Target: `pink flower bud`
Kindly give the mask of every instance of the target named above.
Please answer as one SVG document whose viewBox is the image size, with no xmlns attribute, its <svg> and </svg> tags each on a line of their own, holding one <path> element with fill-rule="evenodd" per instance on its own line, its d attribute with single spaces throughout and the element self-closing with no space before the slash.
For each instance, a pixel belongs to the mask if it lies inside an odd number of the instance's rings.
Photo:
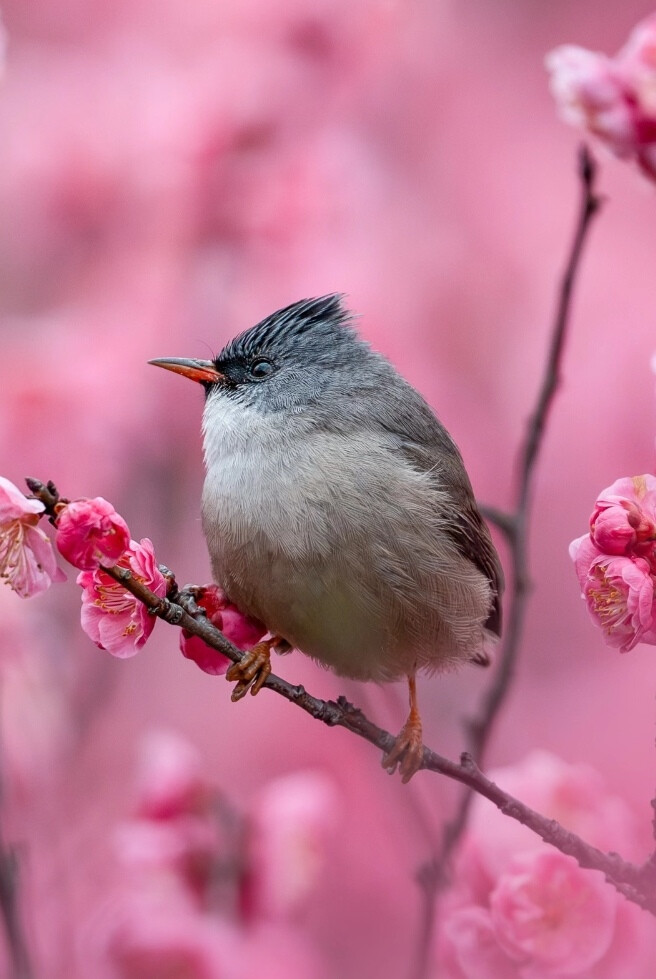
<svg viewBox="0 0 656 979">
<path fill-rule="evenodd" d="M 203 588 L 196 600 L 198 605 L 206 610 L 208 620 L 214 625 L 231 641 L 241 649 L 248 649 L 255 645 L 267 631 L 265 626 L 248 616 L 242 614 L 227 598 L 221 588 L 212 584 Z M 214 675 L 223 675 L 231 665 L 231 661 L 221 653 L 206 644 L 203 640 L 182 628 L 180 636 L 180 648 L 183 655 L 197 664 L 204 672 Z"/>
<path fill-rule="evenodd" d="M 656 540 L 656 478 L 648 474 L 642 476 L 619 479 L 599 495 L 590 522 L 591 538 L 601 552 L 608 554 L 635 555 L 648 558 L 653 551 Z"/>
<path fill-rule="evenodd" d="M 107 567 L 113 567 L 130 544 L 130 531 L 125 521 L 105 499 L 100 497 L 93 499 L 81 499 L 69 503 L 58 516 L 56 522 L 57 532 L 56 543 L 61 554 L 74 566 L 83 570 L 93 570 L 101 564 Z"/>
<path fill-rule="evenodd" d="M 22 492 L 6 478 L 0 476 L 0 579 L 4 579 L 20 597 L 30 597 L 46 590 L 52 582 L 65 580 L 65 575 L 57 566 L 50 538 L 38 525 L 39 519 L 45 508 L 41 501 L 26 498 Z"/>
<path fill-rule="evenodd" d="M 145 606 L 100 567 L 92 571 L 82 571 L 76 581 L 83 588 L 81 618 L 82 628 L 97 646 L 120 658 L 132 657 L 146 642 L 155 625 L 155 617 L 149 614 Z M 139 543 L 132 541 L 117 563 L 118 567 L 129 569 L 134 577 L 145 585 L 159 597 L 166 595 L 166 582 L 156 563 L 152 543 L 147 537 Z"/>
</svg>

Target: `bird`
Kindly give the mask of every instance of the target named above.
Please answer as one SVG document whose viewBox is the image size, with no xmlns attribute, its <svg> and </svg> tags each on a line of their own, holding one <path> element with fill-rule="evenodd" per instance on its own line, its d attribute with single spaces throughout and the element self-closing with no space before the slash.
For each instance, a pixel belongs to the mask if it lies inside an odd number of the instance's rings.
<svg viewBox="0 0 656 979">
<path fill-rule="evenodd" d="M 299 650 L 340 676 L 379 683 L 404 679 L 408 685 L 410 710 L 406 722 L 381 764 L 407 782 L 422 765 L 423 737 L 416 685 L 417 673 L 446 671 L 468 661 L 486 666 L 492 644 L 501 636 L 503 575 L 498 555 L 479 509 L 457 445 L 419 392 L 379 353 L 357 334 L 343 296 L 336 293 L 291 303 L 229 341 L 215 359 L 159 358 L 148 362 L 200 383 L 205 391 L 202 431 L 206 473 L 200 510 L 214 579 L 240 611 L 263 622 L 269 635 L 227 671 L 228 680 L 236 682 L 231 699 L 258 692 L 271 671 L 270 653 Z"/>
</svg>

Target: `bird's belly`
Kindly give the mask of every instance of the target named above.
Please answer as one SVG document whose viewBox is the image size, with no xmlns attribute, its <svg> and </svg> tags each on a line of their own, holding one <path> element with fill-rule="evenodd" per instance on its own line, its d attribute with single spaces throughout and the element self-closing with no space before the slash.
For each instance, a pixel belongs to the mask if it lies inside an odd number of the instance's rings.
<svg viewBox="0 0 656 979">
<path fill-rule="evenodd" d="M 236 452 L 226 452 L 208 472 L 203 494 L 203 523 L 215 579 L 242 611 L 261 620 L 269 630 L 339 674 L 359 679 L 392 680 L 419 668 L 443 669 L 467 657 L 480 645 L 490 602 L 489 585 L 477 570 L 451 546 L 433 517 L 435 495 L 426 478 L 410 470 L 399 471 L 388 451 L 375 452 L 369 442 L 355 445 L 331 444 L 325 436 L 323 449 L 316 443 L 285 445 L 286 453 L 262 453 L 246 443 Z M 285 466 L 271 461 L 285 458 Z"/>
<path fill-rule="evenodd" d="M 390 642 L 390 629 L 382 607 L 366 607 L 362 600 L 362 583 L 354 580 L 334 567 L 330 569 L 311 561 L 291 560 L 285 554 L 259 551 L 256 556 L 250 547 L 239 552 L 225 553 L 215 568 L 215 573 L 225 591 L 239 608 L 263 621 L 272 633 L 282 636 L 293 646 L 343 676 L 366 680 L 394 679 L 405 674 L 413 666 L 411 654 L 404 658 L 403 647 Z"/>
</svg>

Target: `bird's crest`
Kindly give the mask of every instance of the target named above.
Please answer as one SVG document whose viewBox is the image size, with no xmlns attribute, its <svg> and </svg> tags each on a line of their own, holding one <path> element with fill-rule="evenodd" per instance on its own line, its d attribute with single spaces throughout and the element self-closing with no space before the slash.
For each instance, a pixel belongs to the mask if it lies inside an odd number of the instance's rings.
<svg viewBox="0 0 656 979">
<path fill-rule="evenodd" d="M 332 330 L 343 326 L 349 322 L 351 316 L 343 304 L 343 295 L 336 293 L 316 298 L 300 300 L 273 313 L 248 330 L 239 335 L 228 344 L 221 355 L 222 359 L 253 355 L 264 349 L 274 348 L 280 343 L 286 344 L 290 341 L 307 333 L 324 327 Z"/>
</svg>

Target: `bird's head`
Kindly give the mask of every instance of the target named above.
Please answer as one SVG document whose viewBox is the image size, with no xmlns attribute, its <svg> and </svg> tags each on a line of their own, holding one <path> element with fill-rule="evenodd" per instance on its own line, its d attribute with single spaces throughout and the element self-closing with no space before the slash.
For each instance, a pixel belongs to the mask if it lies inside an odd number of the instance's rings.
<svg viewBox="0 0 656 979">
<path fill-rule="evenodd" d="M 202 383 L 208 399 L 216 395 L 226 397 L 265 413 L 301 409 L 316 402 L 326 389 L 342 385 L 362 358 L 371 355 L 367 345 L 359 340 L 349 324 L 350 316 L 337 293 L 319 298 L 302 300 L 277 311 L 229 342 L 213 361 L 172 358 L 157 359 L 149 362 Z"/>
</svg>

